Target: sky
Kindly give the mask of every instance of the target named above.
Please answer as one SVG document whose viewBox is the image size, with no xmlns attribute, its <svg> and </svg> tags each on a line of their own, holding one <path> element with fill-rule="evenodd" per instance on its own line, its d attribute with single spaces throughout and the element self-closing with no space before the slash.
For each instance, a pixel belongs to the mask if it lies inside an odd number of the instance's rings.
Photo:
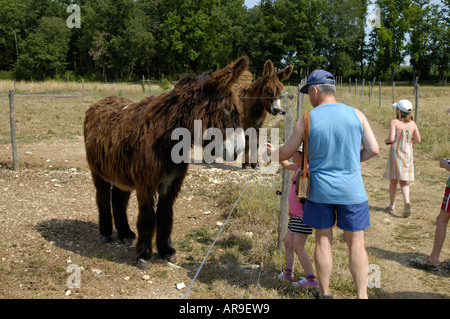
<svg viewBox="0 0 450 319">
<path fill-rule="evenodd" d="M 251 8 L 256 5 L 261 1 L 259 0 L 245 0 L 245 6 L 246 4 L 247 8 Z M 435 4 L 439 4 L 442 2 L 439 0 L 432 0 L 431 2 Z"/>
<path fill-rule="evenodd" d="M 251 8 L 258 4 L 261 1 L 259 0 L 245 0 L 245 4 L 247 8 Z"/>
</svg>

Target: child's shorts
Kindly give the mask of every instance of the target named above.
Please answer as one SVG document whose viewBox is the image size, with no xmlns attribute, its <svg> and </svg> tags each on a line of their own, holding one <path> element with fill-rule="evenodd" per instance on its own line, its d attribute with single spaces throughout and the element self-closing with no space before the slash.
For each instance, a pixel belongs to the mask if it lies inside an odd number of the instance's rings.
<svg viewBox="0 0 450 319">
<path fill-rule="evenodd" d="M 302 219 L 296 218 L 292 218 L 292 216 L 289 220 L 288 228 L 292 233 L 301 234 L 305 234 L 309 235 L 312 234 L 313 229 L 304 223 Z"/>
<path fill-rule="evenodd" d="M 450 187 L 446 187 L 445 189 L 443 201 L 441 206 L 441 210 L 445 211 L 446 212 L 450 212 L 450 199 L 449 201 L 450 193 Z"/>
<path fill-rule="evenodd" d="M 343 230 L 356 232 L 357 231 L 365 230 L 371 226 L 368 201 L 358 204 L 343 205 L 318 203 L 307 200 L 304 207 L 304 212 L 303 221 L 308 225 L 316 229 L 325 229 L 333 227 L 337 223 L 337 227 Z"/>
</svg>

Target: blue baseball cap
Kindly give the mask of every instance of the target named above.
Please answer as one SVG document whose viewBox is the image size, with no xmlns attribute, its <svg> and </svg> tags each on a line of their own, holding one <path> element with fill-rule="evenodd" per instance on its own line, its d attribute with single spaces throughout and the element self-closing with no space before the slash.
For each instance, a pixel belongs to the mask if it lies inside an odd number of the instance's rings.
<svg viewBox="0 0 450 319">
<path fill-rule="evenodd" d="M 331 84 L 335 85 L 335 78 L 330 72 L 323 70 L 314 70 L 309 76 L 307 80 L 307 82 L 300 90 L 300 92 L 304 94 L 308 94 L 308 89 L 309 85 L 322 84 Z"/>
</svg>

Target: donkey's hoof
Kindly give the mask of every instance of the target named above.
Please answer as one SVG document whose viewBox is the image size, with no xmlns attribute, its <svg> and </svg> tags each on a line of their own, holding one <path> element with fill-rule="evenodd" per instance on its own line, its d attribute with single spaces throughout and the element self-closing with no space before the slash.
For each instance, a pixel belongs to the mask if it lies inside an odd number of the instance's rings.
<svg viewBox="0 0 450 319">
<path fill-rule="evenodd" d="M 126 245 L 129 246 L 133 246 L 132 245 L 134 242 L 135 238 L 125 238 L 123 240 L 122 238 L 122 242 Z"/>
<path fill-rule="evenodd" d="M 142 270 L 147 270 L 151 267 L 150 266 L 149 260 L 144 260 L 146 259 L 139 258 L 137 261 L 137 267 Z"/>
<path fill-rule="evenodd" d="M 177 261 L 176 254 L 173 254 L 169 255 L 161 255 L 161 258 L 167 261 L 172 263 L 176 263 Z"/>
<path fill-rule="evenodd" d="M 110 243 L 112 239 L 111 236 L 101 235 L 101 239 L 100 237 L 101 242 L 105 244 Z"/>
</svg>

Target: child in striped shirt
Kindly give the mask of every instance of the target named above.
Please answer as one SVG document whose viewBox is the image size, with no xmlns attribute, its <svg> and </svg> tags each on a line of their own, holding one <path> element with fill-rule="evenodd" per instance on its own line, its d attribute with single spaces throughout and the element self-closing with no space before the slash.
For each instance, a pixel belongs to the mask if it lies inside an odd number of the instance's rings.
<svg viewBox="0 0 450 319">
<path fill-rule="evenodd" d="M 420 133 L 411 113 L 412 109 L 412 104 L 407 100 L 402 100 L 393 105 L 396 113 L 396 118 L 392 120 L 390 124 L 389 135 L 385 140 L 385 144 L 391 146 L 387 162 L 387 166 L 383 177 L 390 179 L 390 204 L 385 208 L 389 211 L 395 211 L 395 204 L 397 185 L 399 183 L 404 197 L 403 218 L 409 217 L 411 213 L 411 204 L 409 196 L 409 186 L 408 181 L 414 181 L 413 144 L 421 143 Z"/>
<path fill-rule="evenodd" d="M 285 266 L 284 271 L 279 274 L 277 278 L 292 281 L 292 283 L 295 287 L 310 288 L 318 288 L 318 283 L 314 274 L 312 262 L 305 249 L 305 246 L 308 236 L 312 234 L 313 229 L 307 225 L 303 223 L 303 203 L 298 201 L 296 193 L 296 176 L 299 169 L 300 171 L 303 160 L 303 154 L 300 150 L 296 151 L 292 157 L 292 162 L 288 161 L 288 160 L 280 162 L 281 166 L 285 169 L 294 171 L 289 195 L 288 199 L 289 203 L 289 220 L 288 229 L 284 243 L 285 245 Z M 300 277 L 298 281 L 294 281 L 294 264 L 295 254 L 297 255 L 301 265 L 305 272 L 305 277 Z"/>
</svg>

